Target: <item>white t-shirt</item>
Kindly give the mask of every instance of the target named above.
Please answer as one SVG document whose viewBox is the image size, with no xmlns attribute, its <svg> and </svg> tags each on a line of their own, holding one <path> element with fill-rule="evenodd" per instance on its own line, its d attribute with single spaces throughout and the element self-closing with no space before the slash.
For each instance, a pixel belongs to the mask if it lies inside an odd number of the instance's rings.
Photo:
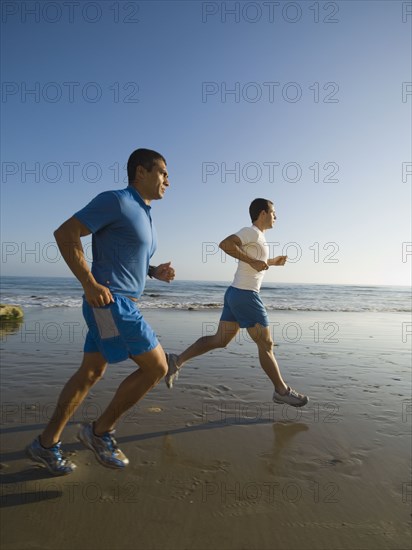
<svg viewBox="0 0 412 550">
<path fill-rule="evenodd" d="M 259 260 L 267 262 L 269 254 L 268 247 L 263 232 L 259 230 L 256 226 L 252 225 L 251 227 L 244 227 L 234 235 L 239 237 L 242 243 L 241 248 L 243 252 L 253 259 Z M 239 261 L 237 270 L 235 274 L 232 286 L 241 289 L 259 292 L 262 281 L 264 276 L 265 270 L 258 272 L 246 262 Z"/>
</svg>

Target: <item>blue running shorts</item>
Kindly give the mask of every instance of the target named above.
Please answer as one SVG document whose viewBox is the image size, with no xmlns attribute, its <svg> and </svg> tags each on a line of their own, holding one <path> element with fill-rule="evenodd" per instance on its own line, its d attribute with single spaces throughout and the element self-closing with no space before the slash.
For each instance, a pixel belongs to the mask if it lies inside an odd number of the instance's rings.
<svg viewBox="0 0 412 550">
<path fill-rule="evenodd" d="M 224 306 L 220 320 L 222 321 L 237 322 L 241 328 L 249 328 L 259 324 L 265 327 L 269 326 L 269 322 L 265 307 L 258 292 L 240 289 L 230 286 L 227 290 L 224 297 Z"/>
<path fill-rule="evenodd" d="M 135 302 L 128 297 L 112 293 L 114 302 L 102 307 L 91 307 L 83 297 L 83 314 L 89 330 L 86 337 L 83 351 L 89 353 L 100 352 L 108 363 L 116 363 L 125 360 L 131 355 L 139 355 L 155 348 L 159 343 L 153 330 L 143 317 Z"/>
</svg>

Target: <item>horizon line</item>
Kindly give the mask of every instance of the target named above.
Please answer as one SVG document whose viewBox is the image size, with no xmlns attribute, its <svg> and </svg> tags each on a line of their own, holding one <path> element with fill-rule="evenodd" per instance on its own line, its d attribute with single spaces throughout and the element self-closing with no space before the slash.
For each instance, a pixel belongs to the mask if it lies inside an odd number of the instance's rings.
<svg viewBox="0 0 412 550">
<path fill-rule="evenodd" d="M 381 284 L 371 283 L 337 283 L 299 282 L 276 281 L 277 282 L 268 281 L 262 284 L 262 291 L 266 284 L 274 285 L 278 284 L 283 285 L 302 285 L 325 286 L 344 286 L 367 287 L 396 287 L 412 289 L 411 285 L 382 283 Z M 0 279 L 8 277 L 14 278 L 43 279 L 72 279 L 78 281 L 74 275 L 56 275 L 52 276 L 30 275 L 1 275 Z M 188 282 L 211 283 L 219 283 L 230 284 L 232 280 L 227 280 L 209 279 L 211 280 L 203 279 L 179 279 L 175 282 Z"/>
</svg>

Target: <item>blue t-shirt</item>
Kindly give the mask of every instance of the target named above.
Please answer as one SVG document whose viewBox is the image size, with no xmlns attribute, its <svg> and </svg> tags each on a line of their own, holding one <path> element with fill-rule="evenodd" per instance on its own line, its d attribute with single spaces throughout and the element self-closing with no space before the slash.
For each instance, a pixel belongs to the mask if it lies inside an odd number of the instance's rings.
<svg viewBox="0 0 412 550">
<path fill-rule="evenodd" d="M 143 292 L 149 267 L 149 261 L 156 249 L 157 243 L 156 232 L 151 219 L 151 207 L 146 204 L 138 193 L 131 185 L 124 189 L 104 192 L 98 195 L 87 205 L 82 209 L 74 214 L 75 218 L 85 225 L 92 233 L 92 250 L 93 256 L 92 273 L 98 283 L 108 287 L 111 292 L 139 298 Z"/>
</svg>

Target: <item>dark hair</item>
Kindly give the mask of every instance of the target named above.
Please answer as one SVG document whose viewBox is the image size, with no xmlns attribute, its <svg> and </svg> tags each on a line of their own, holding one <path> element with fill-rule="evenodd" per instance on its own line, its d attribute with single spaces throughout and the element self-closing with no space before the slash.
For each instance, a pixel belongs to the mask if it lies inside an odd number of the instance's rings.
<svg viewBox="0 0 412 550">
<path fill-rule="evenodd" d="M 134 180 L 137 166 L 142 165 L 149 173 L 152 169 L 155 161 L 159 160 L 163 160 L 165 164 L 167 164 L 165 158 L 159 153 L 153 150 L 140 148 L 134 151 L 130 156 L 128 160 L 127 167 L 128 178 L 129 186 Z"/>
<path fill-rule="evenodd" d="M 255 198 L 250 205 L 249 210 L 250 215 L 252 223 L 258 219 L 260 212 L 264 211 L 267 212 L 269 211 L 269 205 L 273 205 L 273 202 L 267 199 L 259 198 Z"/>
</svg>

